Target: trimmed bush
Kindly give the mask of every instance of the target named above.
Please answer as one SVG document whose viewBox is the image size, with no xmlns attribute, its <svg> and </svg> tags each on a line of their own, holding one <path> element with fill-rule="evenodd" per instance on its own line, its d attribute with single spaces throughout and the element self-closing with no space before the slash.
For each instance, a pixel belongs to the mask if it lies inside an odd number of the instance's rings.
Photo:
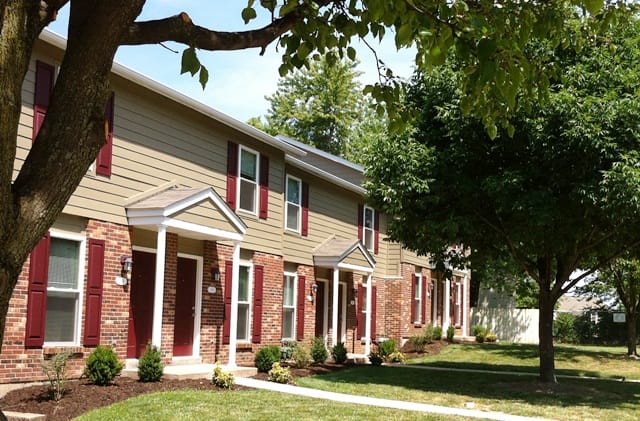
<svg viewBox="0 0 640 421">
<path fill-rule="evenodd" d="M 397 351 L 397 344 L 395 340 L 393 339 L 388 339 L 384 341 L 379 343 L 379 351 L 383 357 L 384 358 L 386 359 L 389 355 L 396 351 Z"/>
<path fill-rule="evenodd" d="M 485 341 L 491 343 L 495 343 L 497 340 L 497 336 L 496 334 L 492 332 L 488 332 L 485 336 Z"/>
<path fill-rule="evenodd" d="M 447 341 L 452 342 L 453 342 L 454 337 L 455 333 L 455 327 L 453 326 L 449 326 L 447 329 L 446 335 L 447 337 Z"/>
<path fill-rule="evenodd" d="M 368 357 L 371 364 L 371 365 L 376 366 L 381 366 L 384 361 L 384 359 L 380 352 L 371 352 Z"/>
<path fill-rule="evenodd" d="M 475 337 L 477 343 L 483 343 L 485 340 L 486 335 L 490 332 L 489 331 L 486 327 L 478 325 L 477 325 L 473 327 L 472 332 Z"/>
<path fill-rule="evenodd" d="M 255 359 L 255 365 L 259 372 L 267 372 L 272 369 L 273 364 L 280 361 L 280 348 L 275 345 L 268 345 L 260 348 L 256 354 Z"/>
<path fill-rule="evenodd" d="M 312 363 L 311 358 L 309 353 L 304 347 L 298 346 L 293 350 L 292 357 L 293 361 L 296 368 L 306 368 Z"/>
<path fill-rule="evenodd" d="M 325 346 L 324 340 L 320 337 L 315 337 L 312 341 L 310 354 L 312 359 L 315 364 L 321 364 L 325 362 L 328 357 L 328 352 Z"/>
<path fill-rule="evenodd" d="M 293 384 L 294 382 L 293 376 L 292 376 L 288 367 L 282 367 L 279 362 L 275 362 L 271 368 L 268 373 L 268 380 L 272 382 L 284 384 Z"/>
<path fill-rule="evenodd" d="M 161 361 L 161 354 L 158 348 L 150 343 L 146 346 L 146 350 L 139 360 L 138 367 L 138 377 L 141 382 L 157 382 L 162 378 L 163 372 L 163 365 Z"/>
<path fill-rule="evenodd" d="M 93 384 L 102 386 L 110 384 L 113 380 L 121 371 L 123 367 L 123 363 L 119 361 L 117 356 L 111 347 L 100 345 L 88 356 L 85 367 L 84 373 Z"/>
<path fill-rule="evenodd" d="M 294 350 L 298 348 L 298 344 L 296 341 L 292 340 L 290 341 L 283 341 L 282 346 L 281 344 L 280 351 L 281 355 L 280 357 L 282 361 L 286 361 L 291 359 L 293 356 Z"/>
<path fill-rule="evenodd" d="M 334 347 L 333 345 L 331 353 L 335 363 L 340 364 L 344 364 L 347 360 L 347 350 L 343 342 L 339 342 Z"/>
<path fill-rule="evenodd" d="M 400 363 L 404 364 L 406 360 L 406 359 L 403 353 L 399 351 L 394 351 L 394 352 L 390 354 L 387 358 L 388 361 L 396 363 Z"/>
<path fill-rule="evenodd" d="M 441 340 L 442 338 L 442 334 L 443 330 L 441 326 L 433 326 L 432 331 L 432 336 L 434 340 Z"/>
<path fill-rule="evenodd" d="M 218 387 L 226 389 L 231 389 L 235 383 L 235 379 L 233 373 L 224 371 L 220 366 L 219 363 L 216 363 L 213 373 L 212 378 L 212 383 Z"/>
</svg>

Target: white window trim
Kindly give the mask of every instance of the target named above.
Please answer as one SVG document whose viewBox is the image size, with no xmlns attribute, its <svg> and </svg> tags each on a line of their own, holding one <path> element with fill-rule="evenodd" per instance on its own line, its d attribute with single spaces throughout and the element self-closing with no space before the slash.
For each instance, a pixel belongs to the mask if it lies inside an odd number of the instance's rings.
<svg viewBox="0 0 640 421">
<path fill-rule="evenodd" d="M 422 274 L 420 273 L 415 273 L 415 280 L 417 284 L 416 293 L 413 298 L 414 306 L 416 301 L 419 302 L 419 306 L 417 308 L 416 315 L 414 323 L 419 324 L 424 322 L 422 319 L 422 311 L 424 304 L 422 298 L 422 287 L 423 289 Z M 419 298 L 416 298 L 416 294 L 417 296 Z"/>
<path fill-rule="evenodd" d="M 258 215 L 260 204 L 259 202 L 260 198 L 259 194 L 260 186 L 260 153 L 257 151 L 239 144 L 238 155 L 238 161 L 237 165 L 238 169 L 237 178 L 237 189 L 236 197 L 237 209 L 242 212 L 255 216 Z M 250 180 L 243 179 L 241 175 L 242 171 L 241 162 L 242 164 L 242 151 L 244 150 L 251 153 L 256 156 L 256 181 L 254 182 Z M 253 211 L 241 208 L 241 188 L 243 180 L 255 184 L 254 202 L 255 208 Z"/>
<path fill-rule="evenodd" d="M 362 300 L 362 308 L 361 313 L 362 311 L 363 322 L 366 327 L 366 321 L 370 310 L 367 304 L 367 290 L 368 286 L 365 282 L 361 285 L 362 289 L 362 298 L 359 294 L 357 299 Z M 365 340 L 367 336 L 366 328 L 362 329 L 363 334 L 360 339 Z"/>
<path fill-rule="evenodd" d="M 86 236 L 79 234 L 62 231 L 54 229 L 50 229 L 50 237 L 60 239 L 75 241 L 79 242 L 78 267 L 78 299 L 76 305 L 76 323 L 74 327 L 73 341 L 69 342 L 53 342 L 55 341 L 44 342 L 43 347 L 80 346 L 80 335 L 82 323 L 84 316 L 82 312 L 84 300 L 85 269 L 86 249 Z M 47 287 L 47 296 L 50 291 L 60 291 L 69 292 L 69 289 L 51 288 Z M 45 322 L 45 336 L 46 334 L 46 320 Z"/>
<path fill-rule="evenodd" d="M 252 338 L 253 312 L 253 301 L 254 273 L 253 275 L 254 269 L 253 262 L 240 260 L 239 264 L 239 268 L 246 267 L 248 268 L 248 302 L 241 302 L 238 296 L 238 305 L 248 303 L 249 309 L 247 321 L 247 339 L 237 339 L 237 343 L 251 343 Z M 238 281 L 239 283 L 239 276 Z"/>
<path fill-rule="evenodd" d="M 375 210 L 371 207 L 365 205 L 363 206 L 362 225 L 362 234 L 363 236 L 362 241 L 364 245 L 369 251 L 373 252 L 375 247 Z M 366 224 L 366 218 L 367 210 L 371 210 L 372 220 L 372 227 L 367 229 Z M 371 231 L 371 244 L 367 244 L 366 241 L 367 235 L 367 231 Z"/>
<path fill-rule="evenodd" d="M 290 232 L 301 233 L 302 207 L 302 180 L 296 177 L 289 175 L 286 176 L 285 195 L 285 213 L 284 226 L 285 230 Z M 298 207 L 297 227 L 295 230 L 287 227 L 289 203 Z M 288 189 L 290 180 L 291 180 L 297 183 L 299 190 L 299 197 L 300 203 L 294 203 L 288 201 Z"/>
<path fill-rule="evenodd" d="M 284 276 L 293 278 L 293 302 L 292 306 L 285 307 L 284 302 L 284 285 L 283 288 L 283 322 L 284 320 L 284 312 L 285 308 L 293 308 L 292 334 L 292 337 L 285 337 L 283 331 L 282 339 L 283 341 L 288 340 L 296 340 L 297 324 L 298 286 L 298 277 L 297 273 L 289 272 L 284 272 Z"/>
</svg>

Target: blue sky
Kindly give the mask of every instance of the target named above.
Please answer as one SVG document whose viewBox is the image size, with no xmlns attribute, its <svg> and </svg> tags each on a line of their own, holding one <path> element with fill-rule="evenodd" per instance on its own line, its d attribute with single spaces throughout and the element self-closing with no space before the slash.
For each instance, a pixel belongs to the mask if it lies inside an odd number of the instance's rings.
<svg viewBox="0 0 640 421">
<path fill-rule="evenodd" d="M 268 102 L 263 98 L 275 92 L 279 76 L 278 69 L 281 57 L 272 43 L 263 56 L 259 56 L 259 49 L 213 52 L 201 51 L 198 56 L 210 73 L 209 82 L 204 92 L 197 80 L 188 74 L 180 75 L 180 53 L 175 53 L 159 45 L 120 47 L 116 56 L 116 61 L 130 68 L 242 121 L 247 121 L 250 117 L 265 115 L 268 109 Z M 241 9 L 246 6 L 246 1 L 196 0 L 148 0 L 140 20 L 156 19 L 176 15 L 184 10 L 196 24 L 216 30 L 237 31 L 261 27 L 268 23 L 268 16 L 262 15 L 246 26 L 240 16 Z M 387 37 L 382 44 L 373 43 L 379 56 L 399 76 L 407 77 L 411 76 L 414 52 L 405 50 L 396 52 L 392 37 Z M 358 43 L 353 45 L 357 49 L 360 62 L 358 70 L 364 73 L 361 78 L 362 83 L 374 83 L 377 79 L 375 56 L 362 44 Z M 49 26 L 50 30 L 65 35 L 68 17 L 68 5 L 59 14 L 58 19 Z M 181 52 L 185 46 L 168 43 L 170 49 Z"/>
</svg>

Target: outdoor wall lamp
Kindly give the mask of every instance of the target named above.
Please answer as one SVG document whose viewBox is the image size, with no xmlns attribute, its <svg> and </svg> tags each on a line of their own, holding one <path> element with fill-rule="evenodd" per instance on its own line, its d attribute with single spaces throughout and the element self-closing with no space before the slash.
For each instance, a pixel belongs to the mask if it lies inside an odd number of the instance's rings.
<svg viewBox="0 0 640 421">
<path fill-rule="evenodd" d="M 212 266 L 211 271 L 212 280 L 218 282 L 220 281 L 221 277 L 220 271 L 218 267 L 213 267 Z"/>
<path fill-rule="evenodd" d="M 120 259 L 120 262 L 122 266 L 120 277 L 116 277 L 116 284 L 122 286 L 127 285 L 131 279 L 131 276 L 133 261 L 131 256 L 122 255 Z"/>
<path fill-rule="evenodd" d="M 310 289 L 310 293 L 308 297 L 307 298 L 309 302 L 313 302 L 314 301 L 314 297 L 316 294 L 318 289 L 318 285 L 315 283 L 311 285 Z"/>
</svg>

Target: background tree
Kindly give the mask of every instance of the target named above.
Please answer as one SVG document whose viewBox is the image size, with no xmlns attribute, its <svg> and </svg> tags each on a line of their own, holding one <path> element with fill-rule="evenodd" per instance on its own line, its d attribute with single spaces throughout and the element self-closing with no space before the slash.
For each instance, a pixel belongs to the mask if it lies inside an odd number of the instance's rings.
<svg viewBox="0 0 640 421">
<path fill-rule="evenodd" d="M 273 135 L 282 134 L 330 153 L 356 161 L 360 160 L 359 152 L 365 147 L 369 138 L 385 134 L 385 119 L 375 117 L 370 99 L 363 95 L 361 85 L 357 78 L 362 74 L 356 70 L 357 63 L 348 59 L 336 60 L 330 56 L 325 56 L 317 61 L 311 61 L 310 66 L 295 70 L 279 80 L 277 90 L 273 95 L 266 97 L 270 104 L 263 129 Z"/>
<path fill-rule="evenodd" d="M 376 145 L 379 152 L 366 173 L 370 180 L 368 187 L 372 201 L 390 215 L 389 230 L 392 239 L 400 241 L 420 253 L 433 253 L 437 257 L 448 244 L 465 243 L 474 254 L 486 259 L 501 258 L 505 252 L 539 285 L 538 303 L 540 311 L 539 344 L 541 382 L 556 382 L 552 333 L 554 306 L 559 298 L 577 283 L 640 241 L 640 126 L 639 75 L 638 22 L 633 20 L 585 44 L 561 49 L 545 43 L 530 44 L 532 57 L 542 55 L 555 60 L 564 71 L 552 80 L 549 101 L 542 107 L 520 110 L 513 119 L 513 133 L 500 129 L 493 140 L 483 129 L 482 121 L 461 114 L 460 105 L 464 98 L 456 79 L 462 77 L 459 66 L 453 65 L 434 74 L 416 78 L 409 104 L 423 114 L 412 132 Z M 588 265 L 589 270 L 576 277 L 570 277 L 575 270 Z M 576 33 L 581 33 L 582 21 L 571 21 Z"/>
<path fill-rule="evenodd" d="M 636 259 L 624 258 L 618 258 L 602 268 L 594 279 L 578 289 L 581 294 L 596 298 L 600 301 L 608 304 L 608 308 L 616 308 L 620 303 L 624 309 L 626 322 L 626 333 L 627 355 L 637 357 L 638 332 L 637 328 L 640 320 L 640 261 Z"/>
</svg>

